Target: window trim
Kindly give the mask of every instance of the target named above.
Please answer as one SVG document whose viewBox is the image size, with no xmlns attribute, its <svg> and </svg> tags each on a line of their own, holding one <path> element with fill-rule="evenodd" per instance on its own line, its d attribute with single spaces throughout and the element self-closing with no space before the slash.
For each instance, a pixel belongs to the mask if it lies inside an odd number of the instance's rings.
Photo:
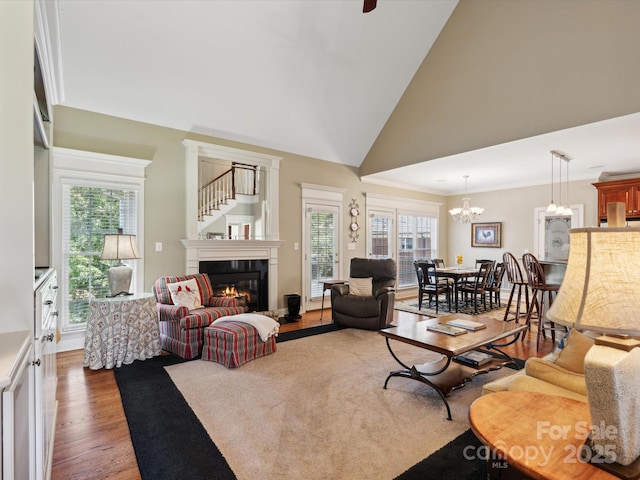
<svg viewBox="0 0 640 480">
<path fill-rule="evenodd" d="M 419 217 L 432 217 L 436 219 L 439 231 L 441 227 L 440 210 L 444 203 L 431 201 L 377 194 L 365 193 L 366 201 L 367 230 L 366 239 L 366 252 L 372 252 L 372 243 L 370 223 L 371 216 L 375 213 L 389 215 L 392 219 L 392 229 L 390 241 L 392 241 L 391 256 L 397 263 L 399 256 L 398 227 L 398 215 L 405 215 Z M 440 252 L 439 239 L 439 232 L 436 238 L 436 251 Z"/>
<path fill-rule="evenodd" d="M 397 237 L 397 218 L 399 214 L 418 216 L 434 216 L 438 223 L 438 228 L 440 228 L 440 208 L 444 203 L 424 200 L 406 198 L 379 194 L 365 193 L 366 203 L 366 216 L 368 220 L 376 212 L 389 214 L 393 217 L 394 239 L 394 244 L 392 252 L 392 258 L 397 259 L 398 252 Z M 372 249 L 370 233 L 371 229 L 367 227 L 366 244 L 366 251 L 370 253 Z"/>
<path fill-rule="evenodd" d="M 344 195 L 346 189 L 328 186 L 305 183 L 301 183 L 302 210 L 301 214 L 302 236 L 302 259 L 301 266 L 302 290 L 303 292 L 301 306 L 301 312 L 305 312 L 312 309 L 319 309 L 321 305 L 321 299 L 313 300 L 307 297 L 308 292 L 307 289 L 309 281 L 307 255 L 309 252 L 309 239 L 307 236 L 308 223 L 307 218 L 307 208 L 312 205 L 322 206 L 323 205 L 338 209 L 338 217 L 337 222 L 338 226 L 337 237 L 338 242 L 336 245 L 338 256 L 338 278 L 343 278 L 344 272 L 344 257 L 342 245 L 344 237 L 344 229 L 343 225 L 344 213 Z"/>
<path fill-rule="evenodd" d="M 137 270 L 135 290 L 141 293 L 144 289 L 144 191 L 145 169 L 152 161 L 70 149 L 54 147 L 52 157 L 53 162 L 52 175 L 52 267 L 59 271 L 63 272 L 62 234 L 63 185 L 79 186 L 86 186 L 115 189 L 133 190 L 137 192 L 137 223 L 136 227 L 139 253 L 141 258 L 137 262 Z M 84 332 L 85 327 L 70 327 L 62 330 L 63 335 L 67 333 Z M 65 325 L 66 305 L 62 300 L 59 304 L 62 323 Z M 60 295 L 68 294 L 61 290 Z"/>
</svg>

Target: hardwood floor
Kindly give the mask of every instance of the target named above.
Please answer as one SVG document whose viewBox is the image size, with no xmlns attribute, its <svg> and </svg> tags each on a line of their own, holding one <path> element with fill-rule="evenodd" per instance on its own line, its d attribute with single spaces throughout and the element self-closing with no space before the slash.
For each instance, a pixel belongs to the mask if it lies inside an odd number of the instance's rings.
<svg viewBox="0 0 640 480">
<path fill-rule="evenodd" d="M 105 369 L 93 371 L 83 367 L 83 350 L 57 353 L 58 369 L 58 412 L 53 457 L 52 480 L 96 480 L 101 479 L 134 480 L 140 477 L 127 423 L 113 372 Z M 536 353 L 535 335 L 529 334 L 524 342 L 519 341 L 504 350 L 516 358 L 527 358 L 531 356 L 543 356 L 553 348 L 550 338 L 544 341 L 540 352 Z M 320 311 L 307 312 L 298 322 L 281 325 L 280 331 L 284 332 L 324 324 L 331 323 L 331 311 L 326 309 L 321 322 Z M 423 316 L 395 310 L 395 322 L 413 322 L 421 320 Z"/>
</svg>

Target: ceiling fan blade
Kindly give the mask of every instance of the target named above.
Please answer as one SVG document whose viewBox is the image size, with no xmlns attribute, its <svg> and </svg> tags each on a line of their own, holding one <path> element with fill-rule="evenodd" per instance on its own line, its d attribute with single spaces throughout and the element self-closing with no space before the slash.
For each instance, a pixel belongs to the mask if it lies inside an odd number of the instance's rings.
<svg viewBox="0 0 640 480">
<path fill-rule="evenodd" d="M 376 8 L 376 6 L 377 0 L 364 0 L 363 13 L 367 13 L 371 11 Z"/>
</svg>

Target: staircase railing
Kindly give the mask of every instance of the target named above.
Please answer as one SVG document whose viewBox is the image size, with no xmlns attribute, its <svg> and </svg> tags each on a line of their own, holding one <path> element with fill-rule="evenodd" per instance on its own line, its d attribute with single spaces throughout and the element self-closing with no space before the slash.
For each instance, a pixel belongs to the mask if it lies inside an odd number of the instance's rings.
<svg viewBox="0 0 640 480">
<path fill-rule="evenodd" d="M 226 205 L 230 199 L 236 199 L 236 194 L 249 195 L 259 195 L 259 171 L 257 167 L 252 165 L 239 164 L 234 162 L 230 169 L 215 178 L 200 188 L 199 193 L 199 220 L 202 220 L 205 215 L 212 215 L 216 210 L 220 210 L 221 205 Z"/>
</svg>

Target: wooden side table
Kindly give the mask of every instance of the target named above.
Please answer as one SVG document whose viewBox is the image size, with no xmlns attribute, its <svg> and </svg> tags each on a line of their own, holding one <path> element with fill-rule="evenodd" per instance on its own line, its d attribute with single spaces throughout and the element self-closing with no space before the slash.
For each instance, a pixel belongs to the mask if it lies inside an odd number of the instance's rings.
<svg viewBox="0 0 640 480">
<path fill-rule="evenodd" d="M 523 478 L 523 474 L 532 479 L 555 479 L 608 480 L 618 478 L 595 466 L 582 461 L 580 455 L 591 426 L 588 404 L 584 402 L 563 397 L 530 392 L 510 391 L 489 394 L 478 398 L 470 407 L 469 418 L 473 432 L 484 444 L 490 447 L 490 451 L 498 454 L 488 459 L 489 472 L 502 472 L 500 478 Z M 515 467 L 520 473 L 516 477 L 513 471 Z M 466 454 L 473 455 L 473 451 Z"/>
<path fill-rule="evenodd" d="M 344 280 L 328 280 L 324 282 L 323 283 L 322 301 L 321 304 L 321 315 L 320 320 L 322 324 L 324 309 L 325 291 L 327 290 L 331 290 L 331 289 L 333 285 L 344 284 L 348 282 Z"/>
<path fill-rule="evenodd" d="M 136 360 L 142 360 L 160 355 L 161 351 L 156 302 L 153 294 L 144 294 L 135 296 L 125 296 L 109 298 L 94 298 L 90 300 L 85 338 L 84 357 L 84 366 L 94 369 L 119 367 L 123 364 L 129 364 Z"/>
</svg>

